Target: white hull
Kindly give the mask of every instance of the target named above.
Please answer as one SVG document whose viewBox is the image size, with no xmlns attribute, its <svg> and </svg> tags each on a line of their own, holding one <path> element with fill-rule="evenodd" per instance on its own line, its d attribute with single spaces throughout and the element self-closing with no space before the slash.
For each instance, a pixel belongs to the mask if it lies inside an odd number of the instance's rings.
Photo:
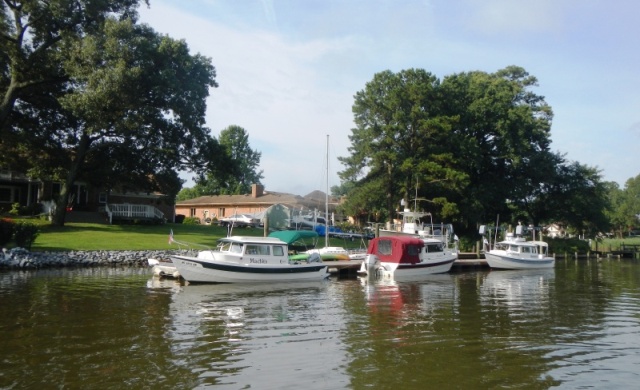
<svg viewBox="0 0 640 390">
<path fill-rule="evenodd" d="M 555 259 L 551 257 L 544 257 L 542 256 L 532 257 L 508 255 L 503 251 L 491 250 L 493 251 L 485 252 L 485 258 L 489 266 L 496 269 L 509 269 L 513 270 L 530 269 L 553 268 L 555 265 Z"/>
<path fill-rule="evenodd" d="M 242 264 L 183 256 L 172 256 L 172 260 L 181 276 L 189 282 L 202 283 L 250 283 L 273 282 L 310 281 L 326 279 L 329 275 L 326 265 L 319 263 L 305 264 L 307 263 L 278 265 Z"/>
<path fill-rule="evenodd" d="M 376 255 L 368 255 L 363 262 L 359 272 L 374 277 L 393 279 L 397 281 L 419 279 L 427 275 L 439 274 L 449 272 L 453 264 L 457 258 L 457 254 L 445 254 L 436 259 L 432 259 L 415 264 L 406 264 L 398 265 L 397 263 L 381 262 Z"/>
</svg>

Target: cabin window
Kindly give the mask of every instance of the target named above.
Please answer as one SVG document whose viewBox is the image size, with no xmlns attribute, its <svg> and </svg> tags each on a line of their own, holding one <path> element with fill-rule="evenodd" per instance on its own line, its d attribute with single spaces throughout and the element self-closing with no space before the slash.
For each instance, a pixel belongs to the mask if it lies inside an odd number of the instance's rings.
<svg viewBox="0 0 640 390">
<path fill-rule="evenodd" d="M 407 254 L 411 256 L 418 256 L 420 251 L 420 247 L 413 245 L 408 245 L 407 248 Z"/>
<path fill-rule="evenodd" d="M 245 253 L 251 255 L 269 255 L 270 253 L 269 246 L 265 245 L 255 245 L 248 244 L 246 247 Z"/>
<path fill-rule="evenodd" d="M 424 248 L 426 248 L 426 252 L 432 253 L 437 252 L 443 252 L 444 250 L 444 246 L 441 244 L 429 244 Z"/>
<path fill-rule="evenodd" d="M 380 254 L 387 255 L 391 255 L 392 251 L 391 241 L 387 240 L 381 240 L 379 241 L 378 242 L 378 251 Z"/>
<path fill-rule="evenodd" d="M 282 246 L 274 246 L 273 249 L 273 254 L 276 256 L 282 256 L 284 255 L 284 251 Z"/>
<path fill-rule="evenodd" d="M 232 243 L 232 244 L 229 251 L 233 253 L 242 253 L 242 249 L 243 245 L 238 243 Z"/>
</svg>

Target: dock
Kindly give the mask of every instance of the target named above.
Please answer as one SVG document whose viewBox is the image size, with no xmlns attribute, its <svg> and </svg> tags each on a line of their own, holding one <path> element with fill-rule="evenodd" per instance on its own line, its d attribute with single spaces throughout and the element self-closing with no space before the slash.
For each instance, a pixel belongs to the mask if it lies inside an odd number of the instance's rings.
<svg viewBox="0 0 640 390">
<path fill-rule="evenodd" d="M 362 260 L 331 260 L 322 262 L 328 266 L 328 272 L 332 274 L 336 274 L 341 276 L 356 275 L 362 264 Z M 488 264 L 484 258 L 478 256 L 474 253 L 461 253 L 453 265 L 451 271 L 463 271 L 484 268 L 488 268 Z"/>
</svg>

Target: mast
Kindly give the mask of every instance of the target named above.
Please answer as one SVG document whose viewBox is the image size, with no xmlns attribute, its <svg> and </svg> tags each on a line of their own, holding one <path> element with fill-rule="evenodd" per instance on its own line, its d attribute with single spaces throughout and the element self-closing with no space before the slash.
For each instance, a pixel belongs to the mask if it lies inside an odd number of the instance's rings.
<svg viewBox="0 0 640 390">
<path fill-rule="evenodd" d="M 329 136 L 327 133 L 326 150 L 326 182 L 325 205 L 325 247 L 329 247 L 328 240 L 329 218 L 329 211 L 328 207 L 329 201 L 329 194 L 328 196 L 329 188 L 329 178 L 328 180 L 329 172 Z"/>
</svg>

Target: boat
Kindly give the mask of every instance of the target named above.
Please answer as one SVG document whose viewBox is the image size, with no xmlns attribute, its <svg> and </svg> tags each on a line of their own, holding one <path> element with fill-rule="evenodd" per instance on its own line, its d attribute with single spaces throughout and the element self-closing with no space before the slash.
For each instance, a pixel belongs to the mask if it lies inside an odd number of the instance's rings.
<svg viewBox="0 0 640 390">
<path fill-rule="evenodd" d="M 525 226 L 517 225 L 515 233 L 509 231 L 506 236 L 505 240 L 496 242 L 491 246 L 489 240 L 484 239 L 484 256 L 489 266 L 493 269 L 502 269 L 515 270 L 545 268 L 553 268 L 555 265 L 555 259 L 548 254 L 548 245 L 546 242 L 533 240 L 527 241 L 523 234 Z M 486 229 L 484 225 L 480 227 L 480 234 L 484 235 Z"/>
<path fill-rule="evenodd" d="M 163 277 L 180 278 L 180 275 L 172 261 L 155 259 L 156 258 L 148 258 L 148 264 L 152 269 L 154 275 L 159 277 Z"/>
<path fill-rule="evenodd" d="M 309 281 L 325 279 L 329 276 L 327 266 L 323 264 L 319 256 L 311 256 L 305 260 L 289 260 L 287 244 L 279 238 L 270 237 L 230 236 L 220 240 L 216 250 L 200 250 L 196 256 L 171 255 L 171 259 L 181 276 L 190 283 L 243 283 Z"/>
<path fill-rule="evenodd" d="M 436 239 L 427 239 L 406 235 L 394 235 L 374 238 L 370 241 L 366 256 L 361 266 L 359 273 L 384 278 L 392 278 L 396 280 L 413 280 L 428 275 L 449 272 L 457 257 L 457 252 L 447 249 L 443 242 Z"/>
</svg>

